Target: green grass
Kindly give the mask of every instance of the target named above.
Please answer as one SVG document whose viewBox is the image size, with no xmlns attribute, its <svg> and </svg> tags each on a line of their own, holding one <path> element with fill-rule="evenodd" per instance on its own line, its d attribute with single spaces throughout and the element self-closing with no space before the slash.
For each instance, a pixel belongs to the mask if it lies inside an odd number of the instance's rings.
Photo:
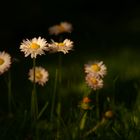
<svg viewBox="0 0 140 140">
<path fill-rule="evenodd" d="M 23 59 L 18 62 L 13 64 L 11 69 L 12 75 L 12 93 L 13 97 L 12 108 L 12 115 L 8 116 L 8 95 L 6 82 L 3 82 L 7 73 L 6 73 L 0 77 L 0 84 L 1 88 L 0 97 L 0 139 L 3 140 L 56 140 L 94 140 L 138 140 L 140 136 L 140 85 L 140 64 L 139 62 L 140 58 L 138 50 L 126 47 L 117 51 L 102 49 L 94 51 L 94 49 L 83 51 L 78 51 L 76 50 L 67 55 L 62 55 L 62 80 L 61 85 L 57 84 L 56 89 L 56 97 L 54 105 L 53 119 L 50 118 L 51 114 L 52 97 L 54 92 L 55 74 L 56 70 L 58 67 L 58 58 L 57 54 L 48 54 L 37 60 L 37 64 L 45 67 L 49 73 L 49 82 L 43 87 L 37 85 L 37 92 L 40 116 L 37 122 L 37 131 L 31 126 L 30 107 L 30 103 L 32 87 L 32 83 L 28 79 L 28 71 L 32 66 L 31 60 L 27 59 Z M 87 111 L 81 109 L 78 106 L 83 97 L 90 92 L 90 88 L 86 85 L 85 81 L 84 64 L 95 60 L 103 61 L 107 67 L 108 72 L 104 80 L 104 87 L 99 92 L 100 119 L 98 120 L 96 116 L 96 106 L 95 93 L 91 91 L 90 97 L 92 100 L 91 104 L 93 108 Z M 107 117 L 104 122 L 103 120 L 105 112 L 111 109 L 114 113 L 113 117 L 109 119 Z M 86 117 L 84 116 L 85 123 L 81 130 L 80 127 L 83 116 L 86 111 Z M 59 99 L 61 102 L 61 110 L 58 114 L 57 104 Z M 110 97 L 110 101 L 106 100 Z"/>
</svg>

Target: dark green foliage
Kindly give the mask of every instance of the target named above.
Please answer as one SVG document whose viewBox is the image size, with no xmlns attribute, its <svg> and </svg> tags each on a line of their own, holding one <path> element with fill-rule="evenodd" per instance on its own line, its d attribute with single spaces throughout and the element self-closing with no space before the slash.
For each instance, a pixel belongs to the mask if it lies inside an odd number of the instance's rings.
<svg viewBox="0 0 140 140">
<path fill-rule="evenodd" d="M 6 74 L 0 77 L 0 85 L 1 89 L 0 94 L 0 140 L 66 140 L 135 140 L 139 140 L 140 134 L 140 79 L 140 71 L 136 71 L 140 68 L 137 58 L 136 52 L 131 53 L 129 49 L 127 50 L 123 50 L 117 54 L 113 58 L 113 55 L 107 57 L 105 54 L 98 57 L 98 53 L 93 55 L 82 53 L 78 53 L 78 60 L 76 52 L 71 54 L 73 55 L 63 56 L 62 75 L 62 81 L 61 86 L 57 86 L 56 95 L 55 106 L 53 114 L 53 119 L 50 118 L 51 105 L 52 101 L 52 95 L 54 87 L 55 71 L 57 64 L 55 60 L 51 55 L 37 61 L 37 63 L 43 65 L 49 72 L 49 80 L 47 84 L 43 87 L 37 86 L 37 92 L 39 108 L 39 112 L 44 108 L 38 121 L 37 122 L 36 129 L 32 127 L 31 123 L 30 108 L 30 101 L 32 86 L 31 82 L 27 80 L 28 78 L 27 72 L 30 67 L 29 65 L 22 66 L 18 63 L 12 67 L 12 92 L 13 96 L 12 109 L 12 114 L 8 114 L 7 95 L 7 90 L 6 83 L 2 82 Z M 80 130 L 80 124 L 82 119 L 85 112 L 78 106 L 83 97 L 91 91 L 85 83 L 84 76 L 84 64 L 88 62 L 88 60 L 96 60 L 99 58 L 103 60 L 107 67 L 108 73 L 104 80 L 104 87 L 99 92 L 100 119 L 98 120 L 96 116 L 96 107 L 95 92 L 91 92 L 90 97 L 92 101 L 91 103 L 92 109 L 87 111 L 86 121 L 84 127 Z M 129 60 L 134 59 L 138 62 L 132 65 L 127 60 L 124 54 L 125 51 L 129 51 L 127 53 Z M 109 110 L 113 110 L 113 114 L 112 118 L 105 118 L 105 112 Z M 57 109 L 58 97 L 61 96 L 61 110 L 59 115 Z M 18 72 L 15 70 L 19 67 Z M 115 57 L 120 55 L 120 58 Z M 45 103 L 47 105 L 44 107 Z"/>
</svg>

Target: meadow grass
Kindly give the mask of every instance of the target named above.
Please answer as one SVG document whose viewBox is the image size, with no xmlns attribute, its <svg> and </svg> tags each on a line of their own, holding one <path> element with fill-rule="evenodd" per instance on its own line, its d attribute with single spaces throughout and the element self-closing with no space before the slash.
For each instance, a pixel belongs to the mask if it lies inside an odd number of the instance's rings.
<svg viewBox="0 0 140 140">
<path fill-rule="evenodd" d="M 5 75 L 0 76 L 0 84 L 2 89 L 0 93 L 1 106 L 0 113 L 0 140 L 65 140 L 99 140 L 103 139 L 110 140 L 138 140 L 140 135 L 140 101 L 140 86 L 139 88 L 140 80 L 139 81 L 140 75 L 139 51 L 129 48 L 124 48 L 119 51 L 103 52 L 97 51 L 96 53 L 91 51 L 75 51 L 67 55 L 62 55 L 61 80 L 61 84 L 59 84 L 57 77 L 59 73 L 57 69 L 58 64 L 57 55 L 49 54 L 38 59 L 37 58 L 36 65 L 42 64 L 49 72 L 49 80 L 43 88 L 36 84 L 36 91 L 38 102 L 38 116 L 36 116 L 36 128 L 31 125 L 32 123 L 30 111 L 30 103 L 32 87 L 32 83 L 28 79 L 28 70 L 31 66 L 29 61 L 26 65 L 26 60 L 21 60 L 16 64 L 11 67 L 11 88 L 12 100 L 10 109 L 12 113 L 9 117 L 8 112 L 8 105 L 7 100 L 8 96 L 7 85 L 3 80 Z M 91 60 L 103 60 L 107 68 L 107 74 L 104 80 L 104 85 L 103 89 L 99 90 L 98 103 L 99 113 L 97 110 L 96 93 L 92 91 L 86 84 L 85 81 L 84 64 Z M 92 108 L 89 110 L 85 110 L 79 107 L 79 104 L 84 96 L 89 95 Z M 113 114 L 109 116 L 105 114 L 109 109 Z M 58 106 L 58 98 L 61 103 L 61 110 Z"/>
</svg>

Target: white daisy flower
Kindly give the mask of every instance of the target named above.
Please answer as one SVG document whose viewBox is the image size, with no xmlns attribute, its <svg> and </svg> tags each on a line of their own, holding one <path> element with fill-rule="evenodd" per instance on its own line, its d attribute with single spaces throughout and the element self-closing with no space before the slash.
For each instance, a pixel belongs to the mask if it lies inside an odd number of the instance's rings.
<svg viewBox="0 0 140 140">
<path fill-rule="evenodd" d="M 73 41 L 69 40 L 70 39 L 66 39 L 62 42 L 54 42 L 52 39 L 52 43 L 48 45 L 48 50 L 53 53 L 58 52 L 63 52 L 64 54 L 68 53 L 69 50 L 72 50 L 73 46 Z"/>
<path fill-rule="evenodd" d="M 11 56 L 7 53 L 3 51 L 4 52 L 0 52 L 0 76 L 2 74 L 10 68 L 11 62 Z"/>
<path fill-rule="evenodd" d="M 102 60 L 101 62 L 97 62 L 88 64 L 85 65 L 85 73 L 91 73 L 97 76 L 101 76 L 101 77 L 105 76 L 107 72 L 107 68 L 106 67 L 103 63 Z"/>
<path fill-rule="evenodd" d="M 41 55 L 44 54 L 44 51 L 47 50 L 47 45 L 48 45 L 46 40 L 44 38 L 38 37 L 39 38 L 34 38 L 30 40 L 26 39 L 25 41 L 24 39 L 20 46 L 21 51 L 24 52 L 26 58 L 28 55 L 31 55 L 31 58 L 36 58 L 37 55 Z"/>
<path fill-rule="evenodd" d="M 70 33 L 71 33 L 72 29 L 72 24 L 71 24 L 67 22 L 62 22 L 58 25 L 55 25 L 49 28 L 49 32 L 52 36 L 53 34 L 56 35 L 67 32 Z"/>
<path fill-rule="evenodd" d="M 87 74 L 85 78 L 86 82 L 88 85 L 90 87 L 94 90 L 101 89 L 103 86 L 103 80 L 98 77 L 97 77 L 92 74 Z"/>
<path fill-rule="evenodd" d="M 48 80 L 49 75 L 48 71 L 41 67 L 35 67 L 35 83 L 38 83 L 40 85 L 44 86 L 44 85 Z M 29 70 L 29 80 L 33 82 L 34 78 L 34 73 L 33 68 Z"/>
</svg>

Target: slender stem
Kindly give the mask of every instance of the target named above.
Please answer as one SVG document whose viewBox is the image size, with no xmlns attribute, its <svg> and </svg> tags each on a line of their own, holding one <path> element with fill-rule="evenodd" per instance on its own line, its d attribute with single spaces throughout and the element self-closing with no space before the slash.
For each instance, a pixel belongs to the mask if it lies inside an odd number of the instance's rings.
<svg viewBox="0 0 140 140">
<path fill-rule="evenodd" d="M 9 114 L 13 113 L 12 112 L 12 106 L 11 108 L 12 99 L 11 86 L 11 71 L 9 69 L 8 76 L 8 104 Z"/>
<path fill-rule="evenodd" d="M 50 121 L 54 120 L 53 119 L 53 116 L 55 103 L 56 94 L 57 84 L 58 75 L 58 71 L 56 68 L 55 77 L 54 88 L 53 93 L 52 97 L 53 95 L 52 100 L 51 110 L 50 117 Z"/>
<path fill-rule="evenodd" d="M 100 113 L 99 102 L 99 92 L 96 92 L 96 113 L 98 121 L 100 117 Z"/>
<path fill-rule="evenodd" d="M 57 120 L 57 140 L 60 138 L 60 125 L 61 111 L 61 102 L 59 101 L 57 105 L 57 117 L 58 115 Z"/>
<path fill-rule="evenodd" d="M 113 95 L 112 102 L 111 106 L 114 107 L 115 106 L 115 102 L 116 94 L 115 96 L 116 92 L 116 84 L 119 77 L 119 75 L 117 75 L 113 81 Z"/>
<path fill-rule="evenodd" d="M 59 89 L 58 90 L 58 96 L 57 94 L 58 98 L 58 103 L 57 104 L 56 111 L 58 116 L 57 121 L 57 139 L 59 139 L 60 135 L 60 122 L 59 118 L 61 118 L 61 85 L 62 79 L 61 81 L 62 75 L 62 56 L 60 52 L 58 60 L 58 85 Z"/>
<path fill-rule="evenodd" d="M 39 140 L 39 133 L 37 125 L 38 110 L 38 105 L 36 91 L 36 84 L 35 79 L 36 81 L 35 76 L 36 71 L 35 73 L 36 64 L 36 60 L 37 59 L 33 58 L 33 87 L 31 99 L 31 115 L 32 123 L 32 127 L 35 128 L 35 133 L 34 137 L 35 135 L 35 140 Z"/>
<path fill-rule="evenodd" d="M 62 56 L 60 52 L 58 60 L 59 61 L 58 64 L 59 77 L 58 79 L 59 81 L 59 87 L 61 84 L 62 72 Z"/>
<path fill-rule="evenodd" d="M 121 138 L 121 136 L 118 132 L 113 126 L 112 129 L 117 136 Z"/>
<path fill-rule="evenodd" d="M 37 59 L 33 58 L 33 87 L 31 101 L 31 115 L 32 119 L 36 122 L 38 113 L 38 105 L 37 100 L 36 89 L 35 76 L 35 72 L 36 60 Z"/>
<path fill-rule="evenodd" d="M 107 120 L 103 118 L 100 122 L 99 122 L 92 128 L 87 132 L 84 134 L 84 138 L 85 137 L 94 132 L 101 126 L 106 124 L 108 121 Z"/>
</svg>

